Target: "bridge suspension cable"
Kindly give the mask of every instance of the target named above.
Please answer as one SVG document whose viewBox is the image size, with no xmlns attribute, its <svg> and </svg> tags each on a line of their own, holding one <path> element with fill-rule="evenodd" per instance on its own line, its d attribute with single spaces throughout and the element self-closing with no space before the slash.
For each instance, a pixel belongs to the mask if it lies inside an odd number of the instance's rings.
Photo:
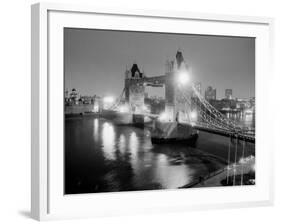
<svg viewBox="0 0 281 224">
<path fill-rule="evenodd" d="M 185 106 L 184 112 L 188 114 L 195 113 L 197 118 L 196 121 L 192 120 L 189 115 L 189 123 L 190 123 L 200 129 L 203 129 L 207 131 L 216 131 L 228 136 L 241 139 L 248 140 L 255 143 L 255 138 L 254 134 L 250 134 L 245 131 L 233 120 L 228 118 L 211 105 L 197 90 L 192 84 L 192 88 L 183 88 L 183 86 L 178 86 L 179 91 L 177 97 L 177 103 L 181 103 Z"/>
<path fill-rule="evenodd" d="M 120 95 L 116 100 L 114 104 L 108 109 L 110 110 L 116 110 L 121 103 L 123 97 L 125 92 L 125 88 L 124 87 Z"/>
<path fill-rule="evenodd" d="M 231 120 L 227 118 L 216 109 L 200 95 L 200 94 L 192 85 L 192 95 L 196 97 L 190 97 L 190 94 L 186 91 L 182 89 L 180 89 L 179 94 L 180 92 L 179 101 L 184 102 L 186 113 L 187 111 L 188 115 L 195 106 L 197 113 L 199 119 L 197 119 L 196 124 L 197 126 L 201 126 L 209 128 L 214 128 L 232 132 L 236 133 L 242 131 L 242 129 Z"/>
<path fill-rule="evenodd" d="M 242 132 L 242 130 L 233 120 L 229 119 L 215 108 L 206 100 L 204 98 L 198 91 L 195 87 L 196 86 L 192 86 L 192 91 L 194 94 L 199 100 L 203 107 L 207 109 L 207 110 L 218 122 L 222 124 L 222 127 L 224 127 L 229 130 L 229 129 L 235 132 Z"/>
</svg>

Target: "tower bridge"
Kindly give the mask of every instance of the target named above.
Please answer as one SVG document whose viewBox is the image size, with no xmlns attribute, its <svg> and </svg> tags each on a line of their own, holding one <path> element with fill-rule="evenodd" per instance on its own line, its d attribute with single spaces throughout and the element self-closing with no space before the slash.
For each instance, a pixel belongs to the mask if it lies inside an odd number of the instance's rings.
<svg viewBox="0 0 281 224">
<path fill-rule="evenodd" d="M 176 55 L 176 61 L 167 61 L 165 74 L 156 76 L 148 77 L 138 68 L 137 64 L 133 64 L 132 68 L 130 70 L 126 70 L 125 75 L 125 89 L 124 87 L 125 95 L 125 100 L 131 112 L 136 113 L 143 113 L 144 107 L 145 86 L 158 87 L 165 87 L 165 111 L 168 118 L 172 121 L 176 119 L 176 115 L 179 111 L 181 106 L 177 99 L 178 91 L 176 79 L 180 78 L 182 72 L 189 72 L 189 69 L 185 63 L 183 57 L 182 52 L 178 51 Z"/>
<path fill-rule="evenodd" d="M 191 125 L 192 127 L 197 129 L 231 137 L 232 138 L 242 139 L 246 141 L 255 142 L 255 135 L 248 133 L 244 130 L 232 120 L 228 118 L 212 106 L 200 93 L 195 85 L 191 83 L 189 79 L 191 72 L 185 61 L 181 51 L 177 51 L 175 60 L 166 62 L 165 70 L 165 74 L 147 77 L 145 73 L 141 72 L 137 64 L 133 64 L 132 69 L 126 69 L 125 76 L 125 85 L 121 95 L 112 108 L 113 109 L 117 110 L 121 103 L 123 96 L 125 99 L 125 104 L 128 109 L 128 112 L 137 115 L 141 115 L 148 116 L 144 102 L 145 94 L 145 89 L 147 86 L 165 88 L 165 110 L 163 114 L 159 115 L 151 115 L 151 117 L 157 117 L 158 121 L 165 123 L 169 122 L 171 123 L 176 122 L 182 124 Z"/>
</svg>

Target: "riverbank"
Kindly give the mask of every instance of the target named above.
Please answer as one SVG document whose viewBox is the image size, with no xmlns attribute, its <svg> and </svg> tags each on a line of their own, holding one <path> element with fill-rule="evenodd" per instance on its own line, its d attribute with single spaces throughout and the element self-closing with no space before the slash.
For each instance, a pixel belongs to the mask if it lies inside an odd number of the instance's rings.
<svg viewBox="0 0 281 224">
<path fill-rule="evenodd" d="M 193 182 L 179 188 L 184 188 L 207 187 L 226 186 L 249 185 L 254 185 L 255 183 L 255 172 L 254 168 L 255 164 L 255 157 L 251 156 L 247 158 L 245 158 L 240 160 L 239 163 L 234 163 L 222 169 L 216 171 L 208 175 L 203 177 L 199 177 L 195 180 Z"/>
</svg>

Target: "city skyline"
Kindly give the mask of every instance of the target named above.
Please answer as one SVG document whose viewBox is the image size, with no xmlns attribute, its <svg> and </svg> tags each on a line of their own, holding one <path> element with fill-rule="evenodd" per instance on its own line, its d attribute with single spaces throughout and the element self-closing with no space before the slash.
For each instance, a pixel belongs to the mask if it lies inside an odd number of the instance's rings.
<svg viewBox="0 0 281 224">
<path fill-rule="evenodd" d="M 102 96 L 109 95 L 119 96 L 124 86 L 124 74 L 126 69 L 131 67 L 133 63 L 137 63 L 141 70 L 148 76 L 163 75 L 165 71 L 165 64 L 166 60 L 174 59 L 176 51 L 180 48 L 187 64 L 192 68 L 192 82 L 202 82 L 202 94 L 210 85 L 217 90 L 217 99 L 225 98 L 225 89 L 233 89 L 235 98 L 249 98 L 255 96 L 255 43 L 253 38 L 229 37 L 172 34 L 147 33 L 139 32 L 111 31 L 76 29 L 65 29 L 64 37 L 65 43 L 64 53 L 65 65 L 65 89 L 71 90 L 73 88 L 77 89 L 81 95 L 98 95 Z M 149 88 L 148 90 L 151 95 L 163 95 L 164 91 L 163 88 Z"/>
<path fill-rule="evenodd" d="M 92 97 L 96 96 L 97 97 L 101 97 L 101 96 L 97 94 L 89 95 L 84 95 L 79 93 L 79 90 L 74 87 L 71 89 L 66 89 L 65 92 L 65 97 L 70 97 L 71 92 L 73 92 L 73 89 L 77 94 L 77 96 L 84 97 Z M 251 99 L 256 97 L 240 98 L 236 97 L 233 93 L 233 89 L 224 89 L 225 96 L 224 94 L 222 97 L 223 98 L 215 98 L 218 100 L 227 99 L 231 99 L 227 96 L 226 96 L 226 92 L 227 90 L 231 90 L 231 94 L 232 100 L 239 99 Z M 199 91 L 202 96 L 207 92 L 209 87 L 212 87 L 213 90 L 217 90 L 217 89 L 211 86 L 207 86 L 205 90 L 202 90 L 202 89 Z M 146 93 L 147 97 L 145 98 L 157 97 L 164 98 L 164 96 L 159 96 L 155 95 L 149 96 Z M 194 84 L 197 85 L 202 83 L 200 82 L 198 82 Z"/>
</svg>

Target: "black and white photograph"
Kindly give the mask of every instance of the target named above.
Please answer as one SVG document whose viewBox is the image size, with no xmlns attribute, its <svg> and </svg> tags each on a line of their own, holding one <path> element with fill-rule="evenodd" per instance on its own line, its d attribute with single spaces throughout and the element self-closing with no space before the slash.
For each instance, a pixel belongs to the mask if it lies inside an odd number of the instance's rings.
<svg viewBox="0 0 281 224">
<path fill-rule="evenodd" d="M 263 220 L 269 220 L 272 224 L 281 222 L 281 174 L 280 130 L 281 118 L 281 67 L 279 63 L 281 56 L 281 16 L 279 2 L 271 0 L 251 1 L 239 0 L 231 1 L 215 0 L 211 1 L 161 0 L 105 0 L 101 1 L 83 0 L 33 1 L 10 0 L 2 1 L 1 24 L 2 81 L 1 136 L 1 179 L 0 224 L 32 224 L 38 222 L 93 224 L 174 224 L 197 223 L 233 224 L 237 222 L 259 224 Z"/>
<path fill-rule="evenodd" d="M 256 184 L 255 161 L 255 38 L 251 37 L 203 35 L 128 31 L 90 29 L 77 28 L 64 28 L 64 185 L 64 194 L 72 194 L 118 192 L 216 187 L 233 187 Z"/>
</svg>

